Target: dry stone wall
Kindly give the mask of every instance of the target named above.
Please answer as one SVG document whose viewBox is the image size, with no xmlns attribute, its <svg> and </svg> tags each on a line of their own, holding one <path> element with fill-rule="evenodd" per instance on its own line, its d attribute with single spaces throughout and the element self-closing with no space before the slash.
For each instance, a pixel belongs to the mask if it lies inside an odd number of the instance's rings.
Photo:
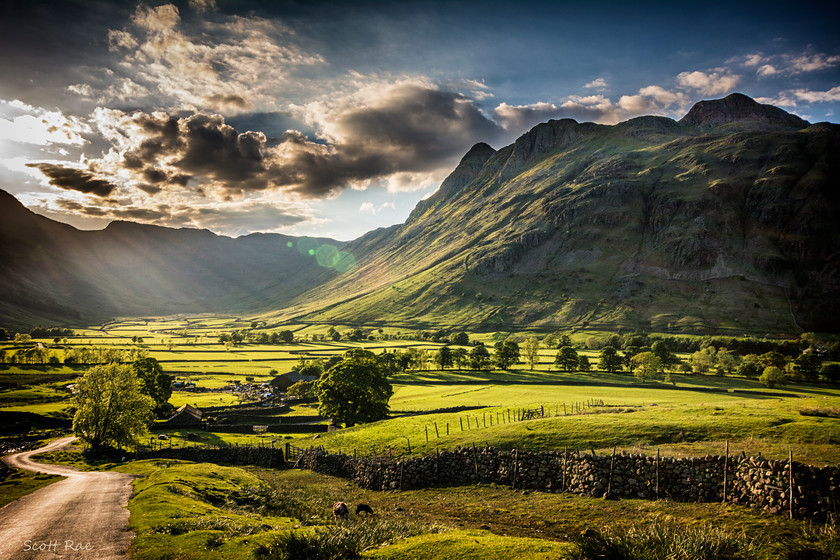
<svg viewBox="0 0 840 560">
<path fill-rule="evenodd" d="M 282 467 L 286 465 L 283 449 L 279 447 L 225 446 L 215 447 L 201 446 L 184 447 L 138 450 L 133 457 L 139 460 L 157 458 L 174 459 L 198 462 L 220 463 L 238 465 L 254 465 L 266 467 Z"/>
<path fill-rule="evenodd" d="M 739 457 L 710 456 L 691 458 L 658 457 L 623 453 L 613 457 L 557 451 L 532 452 L 515 450 L 504 451 L 493 448 L 460 448 L 422 457 L 391 459 L 356 458 L 343 454 L 329 454 L 319 448 L 311 448 L 303 453 L 297 463 L 298 467 L 353 480 L 363 488 L 382 490 L 408 490 L 433 486 L 466 484 L 478 482 L 502 484 L 517 489 L 553 492 L 569 492 L 590 497 L 653 499 L 661 498 L 691 502 L 723 502 L 750 507 L 773 513 L 788 514 L 792 510 L 795 517 L 820 521 L 837 518 L 840 495 L 840 466 L 814 467 L 795 462 Z M 793 493 L 793 508 L 788 500 Z"/>
</svg>

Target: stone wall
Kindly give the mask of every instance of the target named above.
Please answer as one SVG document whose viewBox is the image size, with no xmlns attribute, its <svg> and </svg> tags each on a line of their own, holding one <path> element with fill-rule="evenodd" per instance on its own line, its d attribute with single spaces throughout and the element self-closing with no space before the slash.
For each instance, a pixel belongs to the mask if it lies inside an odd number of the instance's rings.
<svg viewBox="0 0 840 560">
<path fill-rule="evenodd" d="M 165 448 L 150 450 L 139 450 L 134 454 L 134 458 L 139 460 L 157 458 L 174 459 L 197 462 L 219 463 L 237 465 L 255 465 L 265 467 L 282 467 L 286 465 L 283 447 L 222 446 L 218 447 L 200 446 L 189 447 Z"/>
<path fill-rule="evenodd" d="M 689 502 L 723 502 L 751 507 L 773 513 L 786 514 L 790 512 L 791 469 L 794 517 L 823 521 L 830 517 L 836 518 L 840 499 L 840 466 L 818 468 L 789 461 L 771 461 L 760 457 L 752 458 L 713 456 L 690 458 L 657 457 L 629 454 L 599 456 L 559 451 L 532 452 L 522 451 L 504 451 L 493 448 L 459 448 L 453 451 L 441 451 L 433 455 L 396 459 L 356 458 L 342 454 L 328 454 L 321 449 L 313 448 L 304 452 L 296 466 L 318 472 L 351 479 L 364 488 L 382 490 L 407 490 L 442 485 L 454 485 L 480 482 L 506 485 L 514 488 L 552 492 L 568 492 L 591 497 L 651 499 L 663 498 Z"/>
</svg>

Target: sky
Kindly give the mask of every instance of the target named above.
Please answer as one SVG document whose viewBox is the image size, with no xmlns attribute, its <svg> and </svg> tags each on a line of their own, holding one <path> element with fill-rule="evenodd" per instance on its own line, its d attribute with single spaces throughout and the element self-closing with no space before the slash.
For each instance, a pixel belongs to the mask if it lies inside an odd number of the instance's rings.
<svg viewBox="0 0 840 560">
<path fill-rule="evenodd" d="M 681 118 L 695 102 L 739 92 L 794 113 L 811 122 L 840 122 L 840 10 L 830 2 L 681 2 L 391 1 L 308 1 L 186 0 L 182 1 L 4 0 L 0 5 L 0 186 L 35 212 L 83 229 L 100 229 L 116 219 L 173 227 L 204 228 L 232 238 L 258 231 L 351 240 L 371 230 L 403 222 L 418 201 L 431 195 L 474 143 L 485 142 L 499 150 L 538 123 L 562 117 L 611 125 L 643 114 Z"/>
</svg>

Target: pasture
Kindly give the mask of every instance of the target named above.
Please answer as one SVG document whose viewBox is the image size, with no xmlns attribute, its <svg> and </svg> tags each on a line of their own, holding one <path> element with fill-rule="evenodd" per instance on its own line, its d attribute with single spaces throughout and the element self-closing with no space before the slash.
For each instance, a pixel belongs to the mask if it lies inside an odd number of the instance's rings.
<svg viewBox="0 0 840 560">
<path fill-rule="evenodd" d="M 652 451 L 681 455 L 720 453 L 728 439 L 734 451 L 783 458 L 792 450 L 799 461 L 823 464 L 840 462 L 840 419 L 802 415 L 812 408 L 840 408 L 840 391 L 836 386 L 795 384 L 768 390 L 754 380 L 734 376 L 674 375 L 674 385 L 659 380 L 642 383 L 631 376 L 596 372 L 558 372 L 553 366 L 555 350 L 541 348 L 534 370 L 521 363 L 508 370 L 475 371 L 419 369 L 393 375 L 392 419 L 317 436 L 304 435 L 200 433 L 202 443 L 261 443 L 290 438 L 301 448 L 316 444 L 328 450 L 373 454 L 420 454 L 472 444 L 504 448 L 557 449 Z M 222 390 L 236 383 L 266 383 L 304 359 L 325 358 L 359 346 L 378 352 L 414 347 L 433 351 L 442 345 L 420 340 L 364 340 L 358 342 L 323 340 L 329 325 L 267 325 L 240 317 L 185 317 L 128 319 L 76 330 L 76 336 L 61 341 L 36 341 L 60 354 L 87 347 L 142 353 L 158 360 L 177 381 L 195 383 L 197 391 L 174 390 L 171 402 L 175 407 L 189 403 L 197 408 L 242 403 L 242 395 Z M 69 403 L 68 385 L 87 368 L 63 365 L 8 365 L 0 371 L 0 410 L 33 412 L 49 416 L 61 415 Z M 269 332 L 288 329 L 295 333 L 296 342 L 277 344 L 224 344 L 218 336 L 236 331 Z M 541 410 L 543 416 L 523 422 L 508 422 L 523 410 Z M 295 405 L 288 415 L 315 415 L 317 405 Z M 507 333 L 484 333 L 470 338 L 490 344 Z M 577 345 L 600 333 L 586 331 L 571 336 Z M 377 336 L 403 334 L 397 329 L 366 329 Z M 172 430 L 173 445 L 184 444 L 185 434 Z M 597 362 L 597 352 L 580 348 L 578 352 Z M 351 328 L 335 325 L 340 333 Z M 585 406 L 596 401 L 604 406 Z"/>
</svg>

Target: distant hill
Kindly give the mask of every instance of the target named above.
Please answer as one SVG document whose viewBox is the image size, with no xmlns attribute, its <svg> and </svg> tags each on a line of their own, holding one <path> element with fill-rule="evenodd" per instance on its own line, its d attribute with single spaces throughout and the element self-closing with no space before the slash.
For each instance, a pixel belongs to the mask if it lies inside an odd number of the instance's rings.
<svg viewBox="0 0 840 560">
<path fill-rule="evenodd" d="M 363 246 L 365 256 L 352 274 L 337 277 L 296 301 L 312 310 L 301 319 L 340 322 L 405 322 L 423 319 L 430 325 L 489 328 L 581 326 L 703 332 L 797 333 L 804 330 L 838 331 L 840 320 L 840 125 L 812 124 L 779 109 L 735 93 L 723 99 L 697 103 L 681 121 L 660 117 L 640 117 L 612 126 L 558 120 L 538 125 L 510 145 L 496 151 L 482 143 L 470 150 L 436 194 L 419 204 L 404 225 L 368 235 L 348 245 L 348 251 Z"/>
<path fill-rule="evenodd" d="M 558 119 L 541 124 L 499 151 L 485 144 L 475 145 L 434 195 L 418 204 L 404 224 L 375 230 L 345 245 L 329 240 L 302 240 L 276 235 L 255 235 L 233 239 L 198 230 L 178 230 L 118 222 L 99 232 L 83 232 L 31 213 L 5 192 L 0 195 L 0 323 L 75 322 L 114 316 L 166 314 L 177 312 L 262 312 L 268 319 L 483 329 L 599 327 L 664 331 L 772 334 L 840 330 L 840 152 L 840 125 L 809 123 L 780 109 L 735 93 L 723 99 L 699 102 L 679 121 L 661 117 L 640 117 L 612 126 Z M 305 248 L 329 244 L 356 257 L 356 268 L 342 273 L 320 266 Z"/>
<path fill-rule="evenodd" d="M 165 315 L 176 313 L 243 312 L 284 307 L 292 298 L 312 287 L 313 278 L 330 279 L 336 271 L 321 267 L 308 251 L 326 244 L 339 249 L 343 243 L 328 239 L 297 238 L 272 234 L 255 234 L 234 239 L 217 235 L 205 230 L 168 228 L 117 221 L 100 231 L 81 231 L 31 212 L 5 191 L 0 191 L 0 327 L 24 328 L 36 324 L 77 324 L 120 316 Z"/>
</svg>

